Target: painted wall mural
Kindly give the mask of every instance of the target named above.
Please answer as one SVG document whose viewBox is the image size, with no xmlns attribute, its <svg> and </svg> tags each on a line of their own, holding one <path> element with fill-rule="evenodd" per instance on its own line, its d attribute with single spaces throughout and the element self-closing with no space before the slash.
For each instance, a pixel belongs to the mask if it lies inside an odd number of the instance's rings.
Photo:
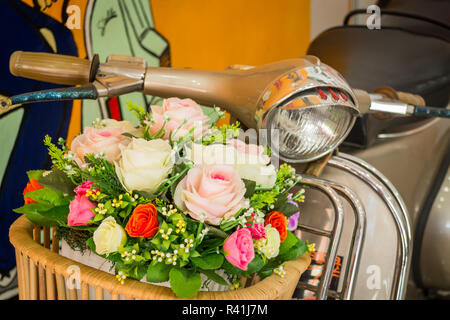
<svg viewBox="0 0 450 320">
<path fill-rule="evenodd" d="M 156 66 L 208 69 L 222 69 L 231 64 L 257 65 L 277 60 L 298 57 L 304 54 L 309 43 L 310 25 L 309 17 L 310 7 L 309 0 L 259 1 L 255 0 L 82 0 L 0 0 L 0 38 L 2 42 L 0 53 L 0 95 L 9 96 L 25 92 L 53 88 L 57 85 L 16 77 L 9 73 L 9 57 L 15 50 L 50 52 L 89 58 L 98 53 L 102 62 L 109 55 L 115 53 L 145 58 L 149 65 Z M 13 249 L 8 240 L 9 225 L 19 216 L 11 210 L 23 204 L 22 192 L 27 180 L 25 171 L 38 168 L 48 168 L 50 163 L 42 141 L 45 134 L 65 138 L 70 142 L 86 126 L 97 118 L 131 119 L 125 103 L 129 100 L 143 106 L 162 103 L 160 98 L 136 93 L 99 101 L 74 101 L 42 103 L 17 109 L 0 118 L 0 272 L 15 266 Z"/>
</svg>

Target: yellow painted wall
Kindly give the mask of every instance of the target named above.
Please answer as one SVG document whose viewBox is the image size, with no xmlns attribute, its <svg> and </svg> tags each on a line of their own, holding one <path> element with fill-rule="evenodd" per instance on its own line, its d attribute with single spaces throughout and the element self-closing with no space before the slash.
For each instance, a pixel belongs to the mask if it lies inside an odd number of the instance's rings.
<svg viewBox="0 0 450 320">
<path fill-rule="evenodd" d="M 223 69 L 232 64 L 238 64 L 259 65 L 278 60 L 297 57 L 305 54 L 309 42 L 310 28 L 310 0 L 156 0 L 151 1 L 156 30 L 169 40 L 172 56 L 172 66 L 177 67 L 184 67 L 206 69 Z"/>
</svg>

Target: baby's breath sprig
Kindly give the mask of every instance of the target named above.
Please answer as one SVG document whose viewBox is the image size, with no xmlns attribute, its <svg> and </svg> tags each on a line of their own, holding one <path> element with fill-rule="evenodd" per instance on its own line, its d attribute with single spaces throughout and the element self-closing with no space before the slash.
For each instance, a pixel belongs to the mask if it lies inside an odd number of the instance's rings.
<svg viewBox="0 0 450 320">
<path fill-rule="evenodd" d="M 291 200 L 293 201 L 300 202 L 304 202 L 305 198 L 304 192 L 305 194 L 305 189 L 301 188 L 303 189 L 301 189 L 293 196 Z"/>
<path fill-rule="evenodd" d="M 116 276 L 116 278 L 122 285 L 124 284 L 124 280 L 128 277 L 127 276 L 124 271 L 120 270 L 120 272 L 119 270 Z"/>
<path fill-rule="evenodd" d="M 286 272 L 284 268 L 285 266 L 284 262 L 283 264 L 282 264 L 278 267 L 273 270 L 274 273 L 278 275 L 282 278 L 284 278 L 286 274 Z"/>
<path fill-rule="evenodd" d="M 106 126 L 105 123 L 102 122 L 100 118 L 96 118 L 92 123 L 92 126 L 96 129 L 100 129 L 105 127 Z"/>
</svg>

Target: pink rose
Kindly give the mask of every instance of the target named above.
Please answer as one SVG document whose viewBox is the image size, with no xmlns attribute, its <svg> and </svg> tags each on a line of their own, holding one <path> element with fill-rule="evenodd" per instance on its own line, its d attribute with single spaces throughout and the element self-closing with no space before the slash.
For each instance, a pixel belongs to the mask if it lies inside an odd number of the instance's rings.
<svg viewBox="0 0 450 320">
<path fill-rule="evenodd" d="M 84 156 L 91 153 L 94 154 L 105 153 L 105 159 L 112 162 L 117 161 L 120 157 L 120 145 L 126 146 L 130 143 L 130 139 L 122 135 L 126 131 L 125 127 L 114 126 L 114 127 L 107 126 L 103 128 L 97 128 L 87 127 L 84 129 L 84 133 L 74 138 L 71 146 L 71 150 L 75 155 L 75 160 L 80 166 L 84 161 Z"/>
<path fill-rule="evenodd" d="M 201 136 L 208 128 L 206 122 L 210 119 L 203 112 L 200 106 L 196 102 L 191 99 L 168 98 L 163 101 L 163 106 L 152 105 L 151 108 L 152 111 L 151 116 L 154 122 L 148 131 L 152 134 L 156 133 L 164 126 L 166 131 L 163 139 L 168 139 L 171 131 L 172 133 L 172 139 L 177 140 L 187 134 L 190 129 L 194 126 L 196 126 L 193 133 L 194 137 L 197 138 Z M 169 117 L 170 121 L 166 121 Z"/>
<path fill-rule="evenodd" d="M 77 195 L 85 195 L 87 190 L 89 190 L 93 183 L 92 181 L 87 180 L 80 185 L 75 188 L 74 191 L 76 194 Z"/>
<path fill-rule="evenodd" d="M 266 232 L 264 227 L 264 223 L 254 223 L 255 219 L 255 215 L 253 212 L 251 220 L 247 224 L 247 228 L 251 233 L 253 239 L 258 240 L 262 238 L 266 238 Z"/>
<path fill-rule="evenodd" d="M 264 148 L 262 145 L 252 144 L 248 144 L 241 140 L 237 139 L 232 139 L 227 141 L 227 145 L 229 145 L 233 147 L 238 151 L 241 153 L 246 154 L 249 156 L 255 156 L 259 158 L 260 156 L 260 159 L 254 160 L 258 161 L 256 163 L 262 162 L 267 163 L 271 160 L 270 159 L 267 155 L 264 154 Z M 248 161 L 245 162 L 248 163 Z"/>
<path fill-rule="evenodd" d="M 231 264 L 245 271 L 248 269 L 248 264 L 253 260 L 254 256 L 254 249 L 253 240 L 250 231 L 246 228 L 242 228 L 244 229 L 239 229 L 232 234 L 226 239 L 223 247 L 226 252 L 225 257 Z"/>
<path fill-rule="evenodd" d="M 212 166 L 197 167 L 190 169 L 184 179 L 177 186 L 174 196 L 175 203 L 189 214 L 193 218 L 197 220 L 202 220 L 213 225 L 219 225 L 222 218 L 230 218 L 241 208 L 248 206 L 248 200 L 244 198 L 246 190 L 243 182 L 233 167 L 226 165 L 210 165 Z"/>
<path fill-rule="evenodd" d="M 84 195 L 76 195 L 74 200 L 70 201 L 69 208 L 70 211 L 67 218 L 68 220 L 68 226 L 79 226 L 84 225 L 95 215 L 91 209 L 95 208 L 97 206 L 92 202 Z"/>
</svg>

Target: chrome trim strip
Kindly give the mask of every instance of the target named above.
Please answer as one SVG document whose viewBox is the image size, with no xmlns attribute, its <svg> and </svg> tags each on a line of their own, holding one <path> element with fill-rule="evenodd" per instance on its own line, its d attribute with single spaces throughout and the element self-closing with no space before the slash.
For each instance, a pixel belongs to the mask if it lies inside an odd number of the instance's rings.
<svg viewBox="0 0 450 320">
<path fill-rule="evenodd" d="M 353 209 L 355 220 L 352 239 L 349 249 L 350 255 L 350 261 L 347 265 L 344 277 L 344 283 L 341 294 L 341 298 L 347 300 L 352 299 L 354 291 L 354 284 L 358 273 L 360 260 L 361 260 L 361 252 L 364 242 L 366 227 L 366 213 L 364 207 L 356 194 L 349 188 L 341 184 L 321 179 L 316 179 L 320 182 L 330 186 L 336 190 L 349 201 Z"/>
<path fill-rule="evenodd" d="M 346 159 L 351 161 L 363 167 L 369 171 L 385 184 L 386 187 L 391 191 L 402 210 L 402 214 L 405 221 L 405 225 L 408 237 L 408 238 L 412 238 L 411 225 L 410 219 L 407 208 L 401 196 L 393 184 L 377 169 L 368 163 L 357 157 L 344 153 L 338 153 L 338 157 Z"/>
<path fill-rule="evenodd" d="M 340 154 L 330 159 L 329 164 L 331 165 L 340 166 L 366 182 L 385 200 L 392 214 L 397 226 L 398 234 L 400 241 L 400 254 L 397 259 L 391 294 L 392 299 L 403 299 L 406 291 L 407 278 L 409 271 L 411 252 L 411 232 L 408 213 L 402 199 L 391 183 L 379 172 L 374 168 L 360 159 L 344 154 Z M 370 173 L 363 172 L 354 165 L 359 165 Z M 376 182 L 377 178 L 382 184 Z M 397 210 L 396 203 L 400 210 Z"/>
<path fill-rule="evenodd" d="M 317 178 L 301 176 L 301 182 L 311 187 L 319 190 L 325 193 L 325 194 L 331 201 L 334 209 L 335 217 L 332 231 L 331 232 L 330 242 L 326 256 L 326 260 L 324 266 L 325 272 L 321 278 L 317 295 L 318 300 L 325 300 L 328 295 L 328 290 L 331 280 L 333 270 L 337 255 L 337 251 L 340 241 L 342 235 L 344 214 L 341 202 L 339 199 L 337 194 L 331 187 L 321 184 Z"/>
</svg>

